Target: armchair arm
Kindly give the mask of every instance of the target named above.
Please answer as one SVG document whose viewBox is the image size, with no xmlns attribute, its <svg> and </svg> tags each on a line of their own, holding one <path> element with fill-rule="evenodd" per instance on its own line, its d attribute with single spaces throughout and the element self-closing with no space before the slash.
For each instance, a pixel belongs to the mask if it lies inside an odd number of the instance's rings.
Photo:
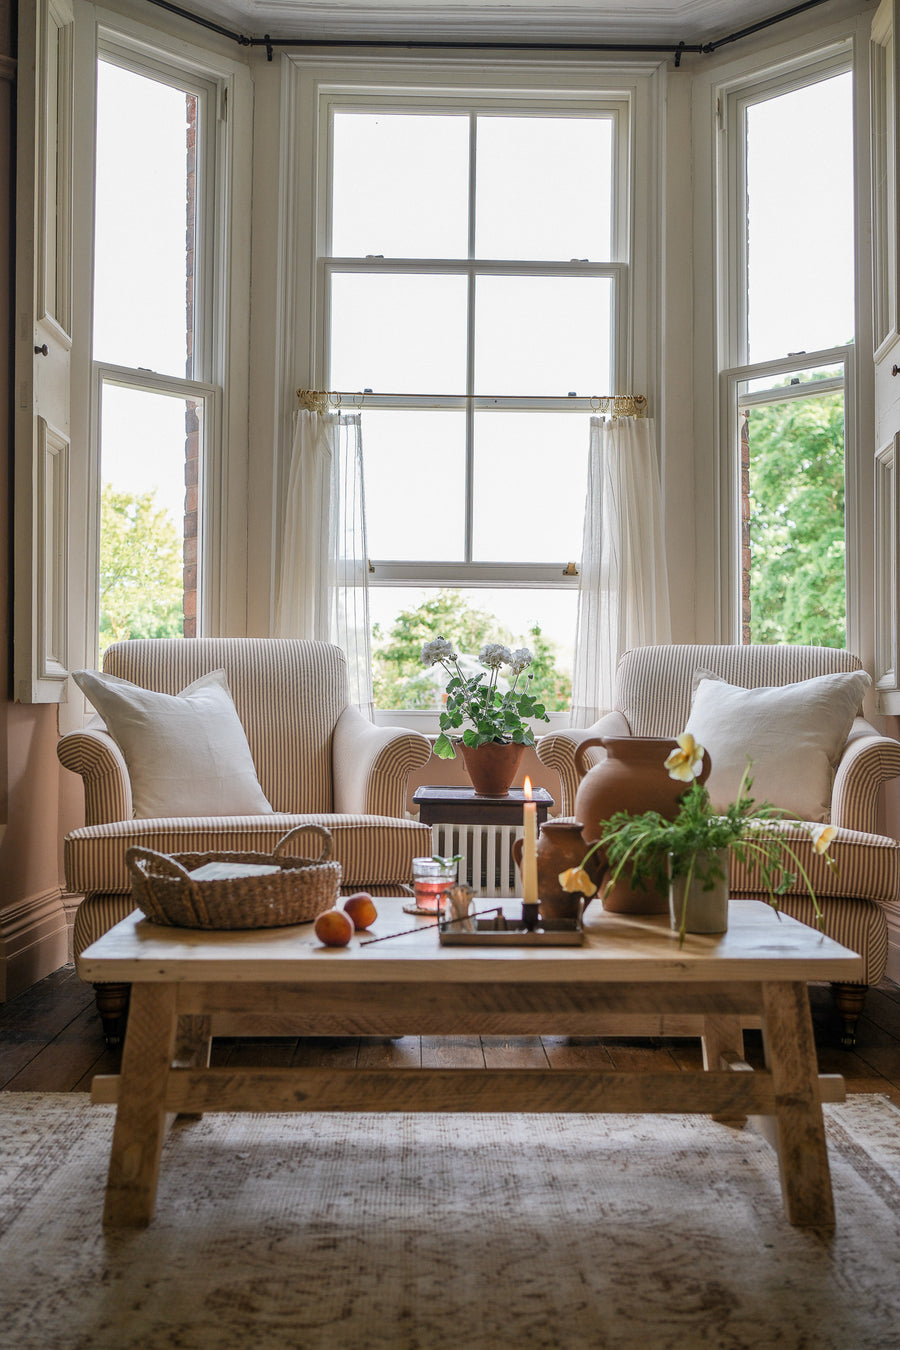
<svg viewBox="0 0 900 1350">
<path fill-rule="evenodd" d="M 352 704 L 344 709 L 336 725 L 333 739 L 334 811 L 343 814 L 363 814 L 405 818 L 406 791 L 409 772 L 426 764 L 431 755 L 431 744 L 425 735 L 395 727 L 379 727 L 368 721 Z"/>
<path fill-rule="evenodd" d="M 124 757 L 117 744 L 104 727 L 89 727 L 61 736 L 57 744 L 57 756 L 63 766 L 83 777 L 86 825 L 97 825 L 132 818 L 133 806 L 130 779 Z"/>
<path fill-rule="evenodd" d="M 581 777 L 575 767 L 575 753 L 583 741 L 599 736 L 627 736 L 631 734 L 627 721 L 621 712 L 614 710 L 605 714 L 592 727 L 585 729 L 569 728 L 547 734 L 537 739 L 536 752 L 541 763 L 557 771 L 561 785 L 560 816 L 573 816 L 575 797 Z M 598 747 L 585 753 L 592 765 L 601 761 L 605 752 Z"/>
<path fill-rule="evenodd" d="M 882 783 L 900 775 L 900 742 L 882 735 L 870 724 L 859 716 L 855 720 L 835 774 L 832 792 L 831 823 L 837 826 L 873 834 L 877 831 L 877 806 L 879 789 Z"/>
</svg>

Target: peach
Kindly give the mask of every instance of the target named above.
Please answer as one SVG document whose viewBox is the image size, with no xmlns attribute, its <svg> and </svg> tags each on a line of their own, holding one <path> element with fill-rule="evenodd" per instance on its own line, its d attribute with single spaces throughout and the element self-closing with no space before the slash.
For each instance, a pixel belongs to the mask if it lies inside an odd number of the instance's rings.
<svg viewBox="0 0 900 1350">
<path fill-rule="evenodd" d="M 338 947 L 347 946 L 355 930 L 352 919 L 342 910 L 334 908 L 323 912 L 316 918 L 314 928 L 315 934 L 324 945 Z"/>
<path fill-rule="evenodd" d="M 377 911 L 371 895 L 365 891 L 349 896 L 342 907 L 352 921 L 356 929 L 368 929 L 377 917 Z"/>
</svg>

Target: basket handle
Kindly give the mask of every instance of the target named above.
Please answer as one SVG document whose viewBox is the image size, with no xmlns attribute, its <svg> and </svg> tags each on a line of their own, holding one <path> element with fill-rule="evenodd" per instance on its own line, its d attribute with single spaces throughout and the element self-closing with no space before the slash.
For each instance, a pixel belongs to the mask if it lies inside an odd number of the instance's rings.
<svg viewBox="0 0 900 1350">
<path fill-rule="evenodd" d="M 316 862 L 323 862 L 331 858 L 333 851 L 333 840 L 330 830 L 312 822 L 295 827 L 282 837 L 275 846 L 272 853 L 274 859 L 281 855 L 289 841 L 303 834 L 313 833 L 321 839 L 321 853 Z"/>
<path fill-rule="evenodd" d="M 144 847 L 136 846 L 130 846 L 126 852 L 125 859 L 126 864 L 132 873 L 144 877 L 144 869 L 140 864 L 153 867 L 154 871 L 171 877 L 190 882 L 190 873 L 172 857 Z"/>
</svg>

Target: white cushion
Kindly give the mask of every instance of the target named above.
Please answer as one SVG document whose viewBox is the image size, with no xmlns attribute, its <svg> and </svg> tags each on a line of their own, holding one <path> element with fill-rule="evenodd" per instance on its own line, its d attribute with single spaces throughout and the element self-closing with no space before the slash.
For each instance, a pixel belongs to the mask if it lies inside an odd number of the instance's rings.
<svg viewBox="0 0 900 1350">
<path fill-rule="evenodd" d="M 175 696 L 151 691 L 114 676 L 85 670 L 74 672 L 73 678 L 99 713 L 125 757 L 131 781 L 135 818 L 271 814 L 272 808 L 261 790 L 247 740 L 232 699 L 224 669 L 205 674 Z"/>
<path fill-rule="evenodd" d="M 863 671 L 830 674 L 783 686 L 747 689 L 733 686 L 708 671 L 697 671 L 690 715 L 685 729 L 710 752 L 711 770 L 707 785 L 713 805 L 721 811 L 736 798 L 743 773 L 750 761 L 751 794 L 758 804 L 766 800 L 804 821 L 828 821 L 834 772 L 871 677 Z"/>
</svg>

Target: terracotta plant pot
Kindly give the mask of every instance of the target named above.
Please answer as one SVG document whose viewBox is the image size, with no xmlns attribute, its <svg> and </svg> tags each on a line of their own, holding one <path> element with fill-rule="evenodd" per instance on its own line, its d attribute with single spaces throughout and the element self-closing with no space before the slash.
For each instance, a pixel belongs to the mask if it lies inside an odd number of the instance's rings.
<svg viewBox="0 0 900 1350">
<path fill-rule="evenodd" d="M 665 758 L 678 747 L 674 738 L 598 737 L 583 741 L 576 752 L 575 763 L 579 772 L 584 772 L 586 749 L 600 745 L 606 750 L 607 758 L 586 772 L 576 793 L 575 814 L 583 823 L 583 833 L 587 846 L 601 836 L 603 823 L 620 810 L 639 815 L 652 809 L 668 819 L 674 819 L 682 797 L 691 784 L 671 778 L 664 766 Z M 668 913 L 668 895 L 663 890 L 632 888 L 630 868 L 626 868 L 614 886 L 601 887 L 603 907 L 609 911 L 623 913 Z M 595 855 L 603 877 L 609 869 L 604 849 Z M 704 783 L 712 767 L 705 752 L 700 781 Z"/>
<path fill-rule="evenodd" d="M 523 744 L 513 743 L 489 742 L 476 747 L 469 747 L 458 741 L 457 748 L 462 755 L 467 772 L 477 796 L 492 797 L 508 796 L 510 786 L 517 774 L 525 748 Z"/>
<path fill-rule="evenodd" d="M 546 919 L 569 918 L 576 917 L 580 909 L 580 894 L 564 891 L 559 884 L 559 874 L 568 868 L 580 866 L 587 849 L 579 820 L 551 821 L 541 826 L 537 846 L 538 893 L 541 917 Z M 513 845 L 513 857 L 521 872 L 523 839 L 516 839 Z M 599 867 L 595 867 L 593 857 L 589 862 L 586 870 L 595 884 L 599 881 Z"/>
</svg>

